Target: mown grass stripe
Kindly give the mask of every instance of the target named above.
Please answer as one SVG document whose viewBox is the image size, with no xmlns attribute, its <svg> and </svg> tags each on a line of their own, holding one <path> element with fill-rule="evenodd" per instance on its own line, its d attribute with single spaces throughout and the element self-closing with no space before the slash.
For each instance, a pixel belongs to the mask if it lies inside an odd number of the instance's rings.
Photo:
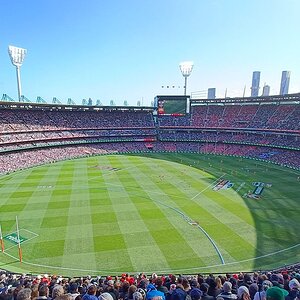
<svg viewBox="0 0 300 300">
<path fill-rule="evenodd" d="M 72 192 L 70 196 L 68 213 L 67 214 L 68 218 L 65 243 L 64 244 L 64 253 L 62 265 L 72 268 L 78 267 L 77 258 L 79 253 L 84 256 L 89 255 L 89 258 L 86 262 L 85 267 L 88 269 L 93 269 L 96 265 L 94 244 L 93 241 L 93 228 L 91 218 L 91 208 L 88 201 L 89 197 L 88 179 L 87 175 L 86 160 L 80 160 L 78 161 L 74 161 L 74 169 L 72 178 L 68 177 L 70 181 L 69 188 Z M 80 216 L 78 216 L 78 212 L 80 212 Z"/>
<path fill-rule="evenodd" d="M 120 265 L 119 267 L 120 259 L 124 260 L 122 264 L 124 268 L 129 271 L 133 270 L 131 259 L 126 246 L 126 242 L 118 221 L 118 212 L 113 209 L 119 205 L 118 197 L 119 191 L 115 191 L 107 189 L 106 193 L 110 201 L 110 204 L 105 205 L 110 207 L 110 212 L 98 213 L 94 221 L 99 223 L 93 225 L 94 231 L 94 246 L 97 253 L 96 257 L 98 265 L 96 266 L 101 270 L 109 270 L 120 271 Z M 100 170 L 99 174 L 103 179 L 105 184 L 107 178 L 105 174 L 110 174 L 106 168 L 110 166 L 110 161 L 106 157 L 101 160 Z M 113 231 L 111 231 L 111 225 L 107 226 L 107 234 L 103 235 L 101 233 L 97 234 L 97 228 L 103 224 L 112 224 L 111 221 L 114 221 Z M 124 198 L 122 202 L 124 204 Z"/>
<path fill-rule="evenodd" d="M 129 178 L 133 185 L 137 184 L 133 178 L 127 177 L 128 172 L 135 169 L 135 165 L 126 162 L 122 156 L 121 160 L 119 156 L 117 157 L 113 157 L 111 161 L 112 165 L 122 168 L 120 171 L 116 172 L 116 176 L 113 182 L 123 188 L 121 190 L 123 196 L 126 195 L 126 200 L 131 203 L 128 209 L 135 217 L 131 220 L 139 226 L 139 230 L 142 230 L 144 238 L 144 243 L 138 241 L 139 234 L 129 231 L 131 227 L 128 223 L 128 218 L 125 223 L 119 222 L 120 227 L 124 234 L 132 264 L 135 269 L 146 268 L 146 270 L 151 271 L 156 268 L 165 268 L 169 269 L 170 267 L 159 247 L 153 238 L 152 234 L 149 230 L 147 223 L 142 215 L 145 211 L 138 208 L 135 203 L 135 197 L 132 198 L 130 194 L 127 193 L 126 184 Z M 145 250 L 148 254 L 148 258 L 145 261 Z M 118 204 L 117 206 L 117 212 L 119 209 Z M 123 220 L 122 215 L 119 219 Z"/>
<path fill-rule="evenodd" d="M 159 205 L 155 200 L 157 200 L 157 194 L 153 197 L 149 191 L 144 189 L 145 193 L 152 200 L 151 207 L 153 209 L 147 210 L 147 216 L 142 211 L 142 219 L 149 219 L 147 226 L 151 228 L 151 233 L 154 238 L 162 251 L 172 268 L 177 267 L 183 267 L 183 263 L 187 267 L 191 262 L 191 260 L 187 266 L 187 262 L 184 259 L 180 258 L 181 253 L 185 253 L 186 257 L 197 256 L 197 254 L 189 244 L 189 241 L 185 239 L 183 232 L 178 230 L 178 220 L 174 220 L 174 218 L 169 218 L 170 213 L 168 209 L 162 209 Z M 150 169 L 146 166 L 140 164 L 134 169 L 128 170 L 126 173 L 126 178 L 130 177 L 136 180 L 137 186 L 140 186 L 140 190 L 143 190 L 144 186 L 143 184 L 147 182 L 147 186 L 151 190 L 161 191 L 162 196 L 164 193 L 157 186 L 147 175 Z M 152 225 L 153 219 L 163 219 L 168 220 L 169 226 L 165 229 L 158 227 L 153 228 Z M 177 248 L 182 251 L 176 251 L 176 254 L 172 254 L 178 258 L 178 263 L 174 262 L 169 254 L 172 247 L 173 249 Z M 162 239 L 169 241 L 167 244 L 162 243 Z M 184 224 L 185 229 L 190 225 Z M 177 219 L 181 220 L 180 216 L 177 216 Z M 167 197 L 166 193 L 164 197 Z M 163 213 L 159 213 L 160 210 Z M 141 168 L 143 172 L 140 171 Z M 200 261 L 201 264 L 201 258 Z"/>
</svg>

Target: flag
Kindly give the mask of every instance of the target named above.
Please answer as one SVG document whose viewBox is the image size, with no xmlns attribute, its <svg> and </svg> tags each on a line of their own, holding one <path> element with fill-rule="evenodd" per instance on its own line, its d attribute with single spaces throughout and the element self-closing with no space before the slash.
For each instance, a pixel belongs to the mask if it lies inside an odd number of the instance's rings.
<svg viewBox="0 0 300 300">
<path fill-rule="evenodd" d="M 18 242 L 19 258 L 21 264 L 22 262 L 22 251 L 20 243 L 19 227 L 17 215 L 16 217 L 16 224 L 17 234 Z"/>
<path fill-rule="evenodd" d="M 4 251 L 4 242 L 2 234 L 1 224 L 0 226 L 0 237 L 1 249 L 3 253 Z"/>
</svg>

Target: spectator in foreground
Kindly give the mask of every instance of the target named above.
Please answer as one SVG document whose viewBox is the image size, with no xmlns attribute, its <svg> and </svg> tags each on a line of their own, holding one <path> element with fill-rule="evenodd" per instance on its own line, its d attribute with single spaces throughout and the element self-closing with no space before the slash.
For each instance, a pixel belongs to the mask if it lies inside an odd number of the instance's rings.
<svg viewBox="0 0 300 300">
<path fill-rule="evenodd" d="M 32 292 L 30 288 L 25 288 L 23 289 L 22 289 L 18 292 L 17 296 L 17 300 L 31 300 L 31 292 Z"/>
<path fill-rule="evenodd" d="M 277 286 L 272 286 L 274 287 L 269 288 L 266 293 L 266 299 L 269 300 L 285 300 L 285 298 L 288 294 L 288 292 L 286 290 L 282 289 Z"/>
<path fill-rule="evenodd" d="M 153 299 L 158 300 L 165 300 L 165 296 L 163 292 L 158 291 L 153 284 L 149 284 L 147 287 L 146 299 L 149 300 Z"/>
<path fill-rule="evenodd" d="M 285 299 L 286 300 L 293 300 L 297 297 L 297 293 L 300 289 L 300 285 L 299 281 L 295 278 L 291 280 L 290 280 L 288 285 L 289 287 L 289 292 Z"/>
<path fill-rule="evenodd" d="M 90 285 L 88 288 L 87 292 L 82 298 L 82 300 L 98 300 L 97 296 L 96 298 L 96 293 L 97 289 L 95 285 Z"/>
<path fill-rule="evenodd" d="M 223 286 L 223 292 L 222 292 L 217 296 L 223 298 L 225 300 L 230 300 L 235 299 L 233 300 L 237 299 L 237 295 L 232 293 L 232 284 L 230 282 L 226 281 Z"/>
<path fill-rule="evenodd" d="M 69 294 L 72 298 L 72 300 L 76 300 L 74 299 L 79 295 L 81 294 L 78 291 L 78 284 L 75 282 L 74 282 L 70 284 L 69 289 Z"/>
<path fill-rule="evenodd" d="M 202 291 L 202 295 L 201 300 L 213 300 L 216 299 L 212 296 L 208 295 L 208 291 L 209 285 L 206 283 L 202 283 L 200 286 L 200 290 Z"/>
<path fill-rule="evenodd" d="M 273 286 L 272 282 L 271 282 L 268 280 L 264 280 L 261 285 L 260 288 L 260 289 L 254 296 L 254 300 L 266 300 L 266 293 L 267 289 Z"/>
<path fill-rule="evenodd" d="M 240 300 L 250 300 L 250 294 L 249 289 L 245 286 L 240 286 L 238 289 L 237 294 L 237 298 Z"/>
<path fill-rule="evenodd" d="M 63 286 L 62 286 L 58 284 L 56 284 L 53 289 L 52 292 L 52 298 L 53 300 L 60 296 L 64 294 L 64 290 Z"/>
</svg>

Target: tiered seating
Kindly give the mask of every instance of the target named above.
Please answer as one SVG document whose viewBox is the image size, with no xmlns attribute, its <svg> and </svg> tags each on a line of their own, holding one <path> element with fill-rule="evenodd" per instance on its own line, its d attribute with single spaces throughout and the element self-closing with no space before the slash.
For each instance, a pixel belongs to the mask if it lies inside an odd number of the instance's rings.
<svg viewBox="0 0 300 300">
<path fill-rule="evenodd" d="M 0 173 L 6 172 L 27 166 L 43 163 L 57 159 L 105 153 L 129 151 L 173 151 L 187 151 L 248 156 L 265 159 L 295 167 L 300 167 L 297 157 L 300 147 L 300 104 L 254 104 L 248 103 L 208 104 L 191 107 L 191 115 L 181 116 L 157 116 L 158 122 L 155 127 L 154 119 L 151 110 L 100 110 L 89 109 L 85 111 L 73 109 L 69 110 L 41 109 L 7 107 L 0 109 Z M 272 155 L 265 154 L 272 151 Z M 13 153 L 20 150 L 22 153 Z"/>
</svg>

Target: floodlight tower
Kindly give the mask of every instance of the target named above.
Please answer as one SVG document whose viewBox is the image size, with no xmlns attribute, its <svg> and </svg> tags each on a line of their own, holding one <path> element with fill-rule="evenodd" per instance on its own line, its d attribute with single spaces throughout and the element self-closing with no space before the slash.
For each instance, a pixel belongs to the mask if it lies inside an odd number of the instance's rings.
<svg viewBox="0 0 300 300">
<path fill-rule="evenodd" d="M 182 74 L 185 79 L 184 91 L 184 95 L 186 95 L 187 81 L 187 77 L 189 77 L 192 71 L 194 64 L 192 61 L 187 61 L 180 63 L 179 66 Z"/>
<path fill-rule="evenodd" d="M 17 81 L 18 87 L 18 94 L 19 102 L 21 102 L 21 94 L 22 96 L 21 89 L 20 70 L 20 68 L 24 60 L 27 50 L 22 48 L 20 48 L 13 46 L 9 46 L 8 49 L 9 54 L 11 61 L 14 66 L 16 66 Z"/>
</svg>

